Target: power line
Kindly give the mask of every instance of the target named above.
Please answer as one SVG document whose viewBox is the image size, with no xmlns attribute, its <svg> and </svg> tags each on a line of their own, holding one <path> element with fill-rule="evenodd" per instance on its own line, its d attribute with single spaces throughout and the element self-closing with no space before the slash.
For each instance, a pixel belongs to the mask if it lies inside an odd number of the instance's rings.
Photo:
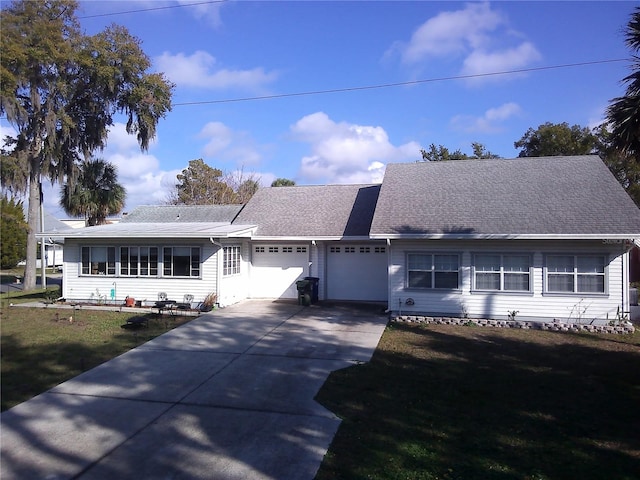
<svg viewBox="0 0 640 480">
<path fill-rule="evenodd" d="M 253 101 L 329 94 L 350 92 L 397 87 L 456 80 L 473 79 L 540 71 L 587 66 L 621 62 L 625 62 L 629 59 L 610 59 L 606 60 L 601 60 L 546 66 L 487 73 L 441 77 L 401 82 L 382 84 L 364 86 L 348 87 L 333 89 L 298 92 L 249 97 L 202 101 L 173 103 L 172 107 L 181 106 L 189 106 L 244 102 Z M 1 119 L 6 119 L 5 115 Z"/>
<path fill-rule="evenodd" d="M 212 0 L 208 1 L 204 1 L 186 4 L 182 4 L 172 5 L 157 7 L 149 7 L 151 8 L 133 10 L 117 12 L 109 12 L 107 13 L 90 15 L 78 17 L 78 19 L 86 19 L 103 17 L 135 13 L 139 13 L 162 10 L 172 9 L 196 6 L 214 4 L 220 3 L 224 3 L 228 0 Z"/>
<path fill-rule="evenodd" d="M 299 92 L 277 94 L 260 96 L 248 97 L 203 101 L 186 102 L 174 103 L 173 106 L 182 106 L 216 104 L 241 102 L 305 96 L 319 95 L 348 92 L 370 90 L 439 82 L 456 80 L 473 79 L 532 72 L 594 65 L 628 61 L 628 59 L 610 59 L 603 60 L 546 66 L 504 71 L 465 75 L 451 76 L 392 83 L 322 90 Z"/>
</svg>

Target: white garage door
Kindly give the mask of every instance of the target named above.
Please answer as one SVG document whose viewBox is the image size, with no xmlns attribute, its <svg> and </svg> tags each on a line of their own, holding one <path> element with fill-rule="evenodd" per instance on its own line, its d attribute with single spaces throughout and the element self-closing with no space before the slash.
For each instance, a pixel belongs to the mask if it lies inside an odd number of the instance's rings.
<svg viewBox="0 0 640 480">
<path fill-rule="evenodd" d="M 359 245 L 330 246 L 327 255 L 327 298 L 334 300 L 379 301 L 387 301 L 387 255 L 385 246 Z"/>
<path fill-rule="evenodd" d="M 298 294 L 295 282 L 309 275 L 309 248 L 305 245 L 254 245 L 252 255 L 251 280 L 251 297 L 256 298 L 279 298 L 296 299 Z"/>
</svg>

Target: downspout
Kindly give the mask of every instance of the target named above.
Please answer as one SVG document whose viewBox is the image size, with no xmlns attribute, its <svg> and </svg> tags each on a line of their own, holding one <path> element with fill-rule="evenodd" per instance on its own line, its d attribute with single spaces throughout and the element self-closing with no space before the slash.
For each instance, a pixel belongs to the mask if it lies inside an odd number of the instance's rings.
<svg viewBox="0 0 640 480">
<path fill-rule="evenodd" d="M 391 253 L 391 241 L 388 237 L 386 240 L 387 250 L 387 304 L 388 302 L 387 311 L 389 314 L 392 310 L 391 297 L 391 277 L 390 273 Z"/>
<path fill-rule="evenodd" d="M 316 241 L 312 239 L 309 251 L 308 260 L 309 271 L 308 275 L 314 277 L 319 277 L 319 272 L 314 272 L 312 268 L 313 264 L 314 253 L 318 254 L 317 253 L 316 248 L 317 248 Z"/>
<path fill-rule="evenodd" d="M 623 267 L 622 292 L 622 314 L 628 312 L 630 321 L 631 317 L 630 278 L 630 252 L 634 246 L 640 247 L 640 239 L 630 239 L 632 240 L 625 241 L 622 246 L 624 263 Z"/>
<path fill-rule="evenodd" d="M 220 252 L 222 252 L 224 247 L 221 243 L 215 241 L 213 237 L 210 237 L 209 240 L 213 245 L 219 247 L 219 251 L 215 253 L 217 257 L 216 266 L 216 287 L 217 301 L 220 302 L 221 300 L 221 284 L 222 278 L 220 264 L 221 264 L 220 257 Z"/>
</svg>

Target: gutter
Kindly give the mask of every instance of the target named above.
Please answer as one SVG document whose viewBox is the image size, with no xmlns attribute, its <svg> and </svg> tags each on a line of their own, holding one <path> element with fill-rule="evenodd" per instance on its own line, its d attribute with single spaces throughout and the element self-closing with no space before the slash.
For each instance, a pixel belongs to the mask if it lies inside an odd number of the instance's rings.
<svg viewBox="0 0 640 480">
<path fill-rule="evenodd" d="M 357 242 L 375 240 L 369 236 L 315 236 L 311 237 L 301 236 L 252 236 L 251 241 L 279 241 L 277 242 L 288 241 L 308 242 L 317 241 L 353 241 Z"/>
<path fill-rule="evenodd" d="M 388 240 L 604 240 L 630 240 L 640 246 L 640 233 L 628 233 L 626 234 L 372 234 L 369 239 Z"/>
</svg>

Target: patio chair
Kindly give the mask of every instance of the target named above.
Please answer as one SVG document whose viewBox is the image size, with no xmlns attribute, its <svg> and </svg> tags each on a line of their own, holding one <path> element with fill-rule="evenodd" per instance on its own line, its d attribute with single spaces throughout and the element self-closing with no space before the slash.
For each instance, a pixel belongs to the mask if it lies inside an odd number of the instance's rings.
<svg viewBox="0 0 640 480">
<path fill-rule="evenodd" d="M 190 310 L 192 302 L 193 302 L 194 296 L 190 294 L 185 294 L 183 298 L 183 302 L 177 304 L 176 307 L 179 310 Z"/>
<path fill-rule="evenodd" d="M 169 311 L 169 313 L 173 314 L 173 309 L 176 303 L 176 300 L 169 300 L 167 296 L 166 292 L 158 292 L 158 300 L 153 307 L 158 309 L 159 316 L 164 310 Z"/>
</svg>

